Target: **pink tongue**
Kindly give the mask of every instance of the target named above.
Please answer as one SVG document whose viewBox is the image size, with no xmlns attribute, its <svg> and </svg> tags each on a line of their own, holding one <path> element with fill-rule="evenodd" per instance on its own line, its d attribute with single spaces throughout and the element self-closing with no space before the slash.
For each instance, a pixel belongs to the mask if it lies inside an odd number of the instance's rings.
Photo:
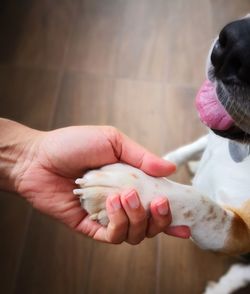
<svg viewBox="0 0 250 294">
<path fill-rule="evenodd" d="M 200 118 L 202 122 L 210 128 L 218 130 L 226 130 L 230 128 L 233 124 L 233 120 L 229 114 L 225 110 L 219 101 L 217 97 L 214 85 L 210 81 L 206 80 L 201 87 L 196 97 L 196 107 L 199 113 Z"/>
</svg>

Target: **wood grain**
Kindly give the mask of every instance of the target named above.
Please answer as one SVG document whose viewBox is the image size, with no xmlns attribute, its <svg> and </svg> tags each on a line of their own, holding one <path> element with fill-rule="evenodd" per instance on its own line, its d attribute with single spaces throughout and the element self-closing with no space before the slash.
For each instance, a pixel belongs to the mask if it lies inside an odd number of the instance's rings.
<svg viewBox="0 0 250 294">
<path fill-rule="evenodd" d="M 54 114 L 56 103 L 56 97 L 59 80 L 59 73 L 56 71 L 52 71 L 48 70 L 27 68 L 11 67 L 0 67 L 0 97 L 2 103 L 1 106 L 0 113 L 2 117 L 8 117 L 9 119 L 13 119 L 30 126 L 34 128 L 43 129 L 48 129 Z"/>
<path fill-rule="evenodd" d="M 0 269 L 0 280 L 1 284 L 0 287 L 1 293 L 7 293 L 5 294 L 13 293 L 13 288 L 15 285 L 15 280 L 17 275 L 25 244 L 27 231 L 31 214 L 31 207 L 22 199 L 18 196 L 11 193 L 4 192 L 0 191 L 0 230 L 1 234 L 0 251 L 0 258 L 1 262 Z"/>
<path fill-rule="evenodd" d="M 125 13 L 123 27 L 123 32 L 117 58 L 117 76 L 135 79 L 145 79 L 151 81 L 166 81 L 170 83 L 186 85 L 197 85 L 201 80 L 204 73 L 204 62 L 210 43 L 211 36 L 209 8 L 209 1 L 199 1 L 155 1 L 153 6 L 150 0 L 146 1 L 142 1 L 130 2 Z M 193 11 L 200 11 L 200 13 L 193 13 Z M 203 22 L 202 28 L 198 25 Z M 189 20 L 192 16 L 192 21 Z"/>
<path fill-rule="evenodd" d="M 147 240 L 147 241 L 133 248 L 129 245 L 115 246 L 99 244 L 96 243 L 93 248 L 91 263 L 89 269 L 89 277 L 87 291 L 86 293 L 120 293 L 124 294 L 128 291 L 131 293 L 154 293 L 157 271 L 156 273 L 157 251 L 157 247 L 156 240 Z"/>
<path fill-rule="evenodd" d="M 218 255 L 200 250 L 190 241 L 177 240 L 170 237 L 167 238 L 162 236 L 160 238 L 160 252 L 159 256 L 161 273 L 159 279 L 159 293 L 177 293 L 175 294 L 189 293 L 196 294 L 203 293 L 205 287 L 208 281 L 216 280 L 225 272 L 231 261 L 228 257 Z"/>
<path fill-rule="evenodd" d="M 122 21 L 124 10 L 127 4 L 127 1 L 117 0 L 107 0 L 103 1 L 95 0 L 84 0 L 86 1 L 81 1 L 81 3 L 76 22 L 73 28 L 70 46 L 66 61 L 67 68 L 90 73 L 93 73 L 97 75 L 102 75 L 106 77 L 115 74 L 117 49 L 121 38 Z"/>
<path fill-rule="evenodd" d="M 90 74 L 81 73 L 83 74 L 68 72 L 63 77 L 58 102 L 58 108 L 55 113 L 54 118 L 54 127 L 61 127 L 71 125 L 77 125 L 81 124 L 85 125 L 98 124 L 107 124 L 111 123 L 110 119 L 111 111 L 109 107 L 113 91 L 113 82 L 111 79 L 103 77 L 97 77 Z"/>
<path fill-rule="evenodd" d="M 40 68 L 60 68 L 64 58 L 65 51 L 67 48 L 73 22 L 78 5 L 77 1 L 65 0 L 48 1 L 30 0 L 22 1 L 13 0 L 9 1 L 3 1 L 1 12 L 0 28 L 1 38 L 0 60 L 2 64 L 11 64 L 25 66 L 36 66 Z"/>
<path fill-rule="evenodd" d="M 33 214 L 29 228 L 27 241 L 24 249 L 22 262 L 20 266 L 19 275 L 16 282 L 14 293 L 72 293 L 81 293 L 88 282 L 88 273 L 91 261 L 90 256 L 93 241 L 70 230 L 63 225 L 35 211 Z"/>
<path fill-rule="evenodd" d="M 237 19 L 241 18 L 245 16 L 249 13 L 250 9 L 250 4 L 248 0 L 242 0 L 237 2 L 237 3 L 233 0 L 217 0 L 219 1 L 214 0 L 210 0 L 211 6 L 212 27 L 213 29 L 214 34 L 218 34 L 221 29 L 228 23 Z"/>
</svg>

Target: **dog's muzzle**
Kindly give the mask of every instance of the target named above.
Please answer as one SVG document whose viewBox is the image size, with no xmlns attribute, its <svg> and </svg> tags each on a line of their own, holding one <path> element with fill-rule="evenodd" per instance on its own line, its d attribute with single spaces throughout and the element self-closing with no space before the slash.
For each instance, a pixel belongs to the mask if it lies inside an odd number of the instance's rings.
<svg viewBox="0 0 250 294">
<path fill-rule="evenodd" d="M 209 57 L 208 66 L 208 79 L 201 88 L 196 98 L 196 105 L 202 122 L 219 135 L 232 139 L 243 141 L 250 141 L 250 18 L 248 17 L 233 22 L 225 26 L 220 33 L 214 44 Z"/>
</svg>

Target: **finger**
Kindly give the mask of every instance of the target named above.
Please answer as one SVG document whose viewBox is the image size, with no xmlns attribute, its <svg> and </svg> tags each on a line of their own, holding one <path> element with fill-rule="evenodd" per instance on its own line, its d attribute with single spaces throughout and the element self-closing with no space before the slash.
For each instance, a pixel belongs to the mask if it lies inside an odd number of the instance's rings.
<svg viewBox="0 0 250 294">
<path fill-rule="evenodd" d="M 120 196 L 118 195 L 108 196 L 106 203 L 106 208 L 108 215 L 110 221 L 107 227 L 103 227 L 101 226 L 96 232 L 93 239 L 97 240 L 115 244 L 119 244 L 126 240 L 127 239 L 128 223 L 128 219 L 126 214 L 121 205 Z"/>
<path fill-rule="evenodd" d="M 164 231 L 170 224 L 172 219 L 171 214 L 170 207 L 169 209 L 169 204 L 166 198 L 158 198 L 154 200 L 153 200 L 150 205 L 151 215 L 147 232 L 147 237 L 151 238 L 152 237 L 153 237 L 159 233 Z"/>
<path fill-rule="evenodd" d="M 151 153 L 141 146 L 133 141 L 125 135 L 121 134 L 122 141 L 121 142 L 122 147 L 121 160 L 129 164 L 142 170 L 146 173 L 150 175 L 159 177 L 162 176 L 167 176 L 171 174 L 176 170 L 176 166 L 172 163 L 162 159 Z"/>
<path fill-rule="evenodd" d="M 167 176 L 171 174 L 176 170 L 176 166 L 172 163 L 162 159 L 153 154 L 132 140 L 124 134 L 120 132 L 116 129 L 111 127 L 102 128 L 105 132 L 108 139 L 111 144 L 117 159 L 133 166 L 142 170 L 146 173 L 153 176 L 159 177 L 163 176 Z"/>
<path fill-rule="evenodd" d="M 145 210 L 143 207 L 135 190 L 132 190 L 127 193 L 123 193 L 121 196 L 121 202 L 124 209 L 127 215 L 129 223 L 129 228 L 127 236 L 127 243 L 132 244 L 134 245 L 139 243 L 145 238 L 147 223 L 147 215 Z"/>
<path fill-rule="evenodd" d="M 110 221 L 107 228 L 106 233 L 106 240 L 109 242 L 113 243 L 118 244 L 122 242 L 127 239 L 128 224 L 128 220 L 125 212 L 122 207 L 119 195 L 115 195 L 107 198 L 106 207 L 108 214 L 109 219 Z"/>
<path fill-rule="evenodd" d="M 191 232 L 189 227 L 187 226 L 170 226 L 172 227 L 168 227 L 164 232 L 169 235 L 176 237 L 183 238 L 183 239 L 187 239 L 191 237 Z"/>
</svg>

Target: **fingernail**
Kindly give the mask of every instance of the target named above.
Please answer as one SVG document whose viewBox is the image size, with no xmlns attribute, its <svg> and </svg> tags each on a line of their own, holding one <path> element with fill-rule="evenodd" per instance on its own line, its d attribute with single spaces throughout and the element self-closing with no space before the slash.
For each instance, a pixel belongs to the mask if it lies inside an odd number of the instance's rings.
<svg viewBox="0 0 250 294">
<path fill-rule="evenodd" d="M 121 209 L 121 205 L 120 201 L 119 196 L 115 195 L 117 196 L 113 196 L 111 199 L 111 205 L 114 212 L 120 209 Z"/>
<path fill-rule="evenodd" d="M 156 202 L 156 207 L 159 214 L 163 216 L 167 215 L 169 211 L 168 206 L 166 200 L 162 200 L 161 202 L 160 200 L 157 204 Z"/>
<path fill-rule="evenodd" d="M 125 198 L 127 202 L 130 207 L 130 208 L 135 209 L 139 207 L 140 203 L 137 195 L 135 191 L 131 191 L 130 193 L 125 196 Z"/>
</svg>

